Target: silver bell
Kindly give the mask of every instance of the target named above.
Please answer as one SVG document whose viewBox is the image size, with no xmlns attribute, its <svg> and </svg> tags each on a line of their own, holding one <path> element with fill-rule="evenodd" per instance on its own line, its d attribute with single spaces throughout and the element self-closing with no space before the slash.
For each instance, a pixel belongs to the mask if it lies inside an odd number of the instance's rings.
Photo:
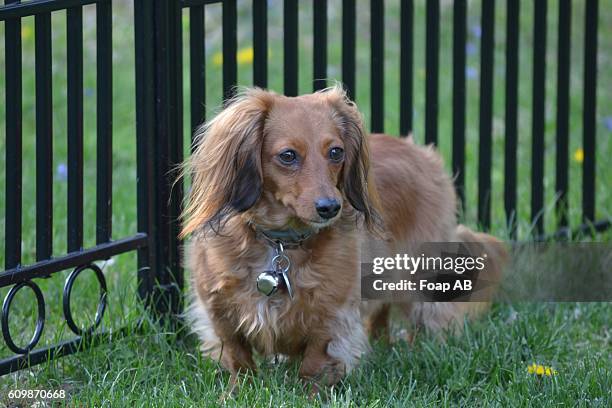
<svg viewBox="0 0 612 408">
<path fill-rule="evenodd" d="M 273 294 L 277 291 L 280 284 L 280 280 L 278 275 L 270 271 L 266 271 L 259 274 L 257 278 L 257 288 L 259 292 L 267 296 L 271 296 Z"/>
</svg>

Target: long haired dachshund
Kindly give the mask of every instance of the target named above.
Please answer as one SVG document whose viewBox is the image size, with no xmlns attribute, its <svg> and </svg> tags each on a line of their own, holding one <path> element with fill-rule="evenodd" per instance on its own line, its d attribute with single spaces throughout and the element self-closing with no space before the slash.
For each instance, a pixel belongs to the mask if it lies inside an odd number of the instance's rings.
<svg viewBox="0 0 612 408">
<path fill-rule="evenodd" d="M 466 238 L 494 239 L 487 236 L 476 237 L 470 230 L 457 228 L 455 195 L 451 178 L 444 172 L 440 157 L 433 149 L 416 145 L 411 141 L 380 135 L 367 136 L 361 114 L 340 87 L 336 86 L 317 93 L 298 97 L 287 97 L 258 89 L 247 90 L 235 97 L 223 111 L 197 131 L 194 152 L 183 170 L 192 177 L 192 187 L 183 215 L 183 236 L 192 235 L 187 250 L 187 264 L 191 272 L 193 296 L 187 314 L 193 330 L 200 336 L 202 353 L 217 360 L 235 376 L 240 371 L 255 370 L 254 351 L 264 355 L 282 354 L 302 359 L 299 373 L 302 378 L 324 384 L 334 384 L 356 365 L 369 346 L 365 327 L 379 334 L 386 330 L 388 306 L 380 302 L 369 302 L 360 309 L 360 267 L 362 242 L 372 236 L 385 237 L 392 246 L 398 243 L 449 241 Z M 430 328 L 442 328 L 480 309 L 484 305 L 451 303 L 414 303 L 401 307 L 409 317 Z"/>
</svg>

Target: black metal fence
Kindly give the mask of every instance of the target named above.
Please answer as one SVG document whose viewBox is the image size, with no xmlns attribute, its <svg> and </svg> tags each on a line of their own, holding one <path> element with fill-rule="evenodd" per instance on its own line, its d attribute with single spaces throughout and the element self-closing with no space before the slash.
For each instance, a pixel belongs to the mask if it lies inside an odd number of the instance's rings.
<svg viewBox="0 0 612 408">
<path fill-rule="evenodd" d="M 138 251 L 138 292 L 151 308 L 164 316 L 180 311 L 183 282 L 177 223 L 183 191 L 180 185 L 172 189 L 172 170 L 183 158 L 182 9 L 189 8 L 191 128 L 195 128 L 204 118 L 205 92 L 204 14 L 207 3 L 222 3 L 223 75 L 223 96 L 232 96 L 237 79 L 237 0 L 134 0 L 136 79 L 137 198 L 138 230 L 134 235 L 111 241 L 112 165 L 112 75 L 111 0 L 37 0 L 21 3 L 17 0 L 8 0 L 0 9 L 0 20 L 5 24 L 6 67 L 6 156 L 5 271 L 0 274 L 0 287 L 11 287 L 3 303 L 1 319 L 4 342 L 16 356 L 0 361 L 0 375 L 75 352 L 100 340 L 105 333 L 96 333 L 107 303 L 107 289 L 103 272 L 92 262 L 130 251 Z M 68 130 L 68 251 L 64 256 L 52 257 L 52 185 L 51 12 L 67 9 Z M 22 194 L 22 113 L 21 18 L 35 15 L 36 139 L 36 262 L 30 265 L 21 264 Z M 371 0 L 371 131 L 383 132 L 385 108 L 400 110 L 400 134 L 407 135 L 413 127 L 413 0 L 401 0 L 400 100 L 396 107 L 384 107 L 384 1 Z M 97 16 L 97 245 L 83 249 L 83 5 L 95 4 Z M 584 166 L 582 185 L 584 228 L 604 229 L 610 221 L 595 221 L 595 179 L 598 0 L 586 0 L 583 136 Z M 478 221 L 486 229 L 490 222 L 491 160 L 494 26 L 494 0 L 482 2 L 482 18 L 478 186 Z M 507 0 L 506 101 L 504 204 L 509 224 L 515 221 L 517 201 L 518 20 L 519 0 Z M 546 0 L 535 1 L 533 64 L 533 159 L 531 213 L 538 234 L 545 232 L 540 212 L 543 208 L 544 118 L 544 87 L 547 5 Z M 466 0 L 455 0 L 453 7 L 453 74 L 452 163 L 461 198 L 465 181 L 466 65 Z M 563 214 L 568 187 L 569 31 L 562 30 L 571 16 L 571 0 L 559 1 L 559 68 L 558 72 L 556 189 L 561 197 L 556 207 Z M 76 338 L 48 348 L 36 349 L 45 323 L 45 300 L 35 280 L 73 267 L 63 291 L 64 317 Z M 426 142 L 438 142 L 440 1 L 429 0 L 426 13 Z M 69 302 L 73 283 L 84 269 L 93 269 L 100 284 L 99 306 L 95 321 L 89 329 L 78 328 L 73 320 Z M 27 346 L 16 346 L 9 330 L 11 303 L 16 293 L 26 287 L 32 290 L 38 303 L 38 317 L 35 335 Z M 289 96 L 298 94 L 298 1 L 284 0 L 284 92 Z M 351 96 L 356 87 L 356 0 L 342 0 L 342 80 Z M 253 0 L 253 84 L 266 88 L 268 80 L 267 0 Z M 326 87 L 327 72 L 327 0 L 314 0 L 313 73 L 315 90 Z M 568 227 L 567 218 L 560 217 L 560 228 Z"/>
</svg>

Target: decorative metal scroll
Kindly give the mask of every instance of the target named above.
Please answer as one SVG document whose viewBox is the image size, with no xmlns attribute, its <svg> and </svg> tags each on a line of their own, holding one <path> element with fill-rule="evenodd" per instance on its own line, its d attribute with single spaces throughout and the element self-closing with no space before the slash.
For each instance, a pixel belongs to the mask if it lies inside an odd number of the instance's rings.
<svg viewBox="0 0 612 408">
<path fill-rule="evenodd" d="M 70 329 L 77 335 L 82 336 L 93 333 L 100 324 L 106 309 L 107 299 L 107 288 L 105 278 L 100 268 L 94 264 L 86 264 L 78 267 L 70 274 L 65 283 L 63 293 L 63 310 L 65 319 Z M 73 318 L 70 303 L 73 284 L 82 271 L 87 269 L 92 270 L 96 276 L 100 286 L 100 295 L 97 309 L 93 325 L 86 329 L 82 329 L 77 326 Z"/>
<path fill-rule="evenodd" d="M 43 295 L 38 285 L 31 281 L 25 281 L 16 285 L 9 291 L 4 300 L 2 308 L 1 323 L 3 337 L 8 347 L 14 352 L 18 354 L 26 354 L 36 346 L 40 339 L 44 328 L 45 318 L 45 304 Z M 16 345 L 11 335 L 9 327 L 9 315 L 12 302 L 16 294 L 24 287 L 29 287 L 34 293 L 36 297 L 38 309 L 36 328 L 32 338 L 28 344 L 23 348 Z"/>
<path fill-rule="evenodd" d="M 28 280 L 17 284 L 13 286 L 6 296 L 2 306 L 1 321 L 2 333 L 4 340 L 9 348 L 15 353 L 25 355 L 29 353 L 35 348 L 41 338 L 45 323 L 45 302 L 43 294 L 38 285 L 32 281 Z M 105 278 L 101 269 L 96 264 L 85 264 L 74 269 L 65 281 L 63 292 L 63 313 L 67 324 L 71 331 L 77 335 L 82 337 L 92 334 L 98 327 L 101 323 L 107 306 L 107 287 Z M 94 272 L 100 287 L 100 294 L 96 313 L 93 324 L 87 328 L 80 328 L 76 323 L 73 317 L 70 303 L 73 285 L 79 275 L 84 271 L 88 269 Z M 12 302 L 18 292 L 24 287 L 28 287 L 33 291 L 36 298 L 37 306 L 37 314 L 36 327 L 33 336 L 26 346 L 21 347 L 16 344 L 10 332 L 9 323 L 9 319 Z"/>
</svg>

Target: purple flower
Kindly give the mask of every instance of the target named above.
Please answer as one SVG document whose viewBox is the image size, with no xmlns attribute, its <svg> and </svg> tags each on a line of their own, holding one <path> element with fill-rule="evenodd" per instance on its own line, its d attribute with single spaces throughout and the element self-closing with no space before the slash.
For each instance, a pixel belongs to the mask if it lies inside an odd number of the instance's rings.
<svg viewBox="0 0 612 408">
<path fill-rule="evenodd" d="M 56 170 L 57 176 L 56 176 L 59 181 L 66 181 L 67 179 L 68 174 L 67 167 L 65 163 L 60 163 L 59 165 L 58 163 Z"/>
<path fill-rule="evenodd" d="M 468 56 L 476 54 L 477 52 L 478 47 L 473 43 L 472 42 L 468 42 L 466 45 L 466 52 Z"/>
<path fill-rule="evenodd" d="M 482 33 L 481 26 L 479 25 L 474 25 L 470 27 L 470 30 L 472 34 L 473 35 L 477 38 L 480 38 Z"/>
<path fill-rule="evenodd" d="M 466 75 L 468 79 L 473 79 L 477 78 L 478 74 L 478 72 L 476 68 L 468 66 L 467 68 L 466 66 Z"/>
<path fill-rule="evenodd" d="M 608 131 L 612 131 L 612 116 L 607 116 L 609 117 L 605 117 L 603 121 L 604 125 L 604 126 Z"/>
</svg>

